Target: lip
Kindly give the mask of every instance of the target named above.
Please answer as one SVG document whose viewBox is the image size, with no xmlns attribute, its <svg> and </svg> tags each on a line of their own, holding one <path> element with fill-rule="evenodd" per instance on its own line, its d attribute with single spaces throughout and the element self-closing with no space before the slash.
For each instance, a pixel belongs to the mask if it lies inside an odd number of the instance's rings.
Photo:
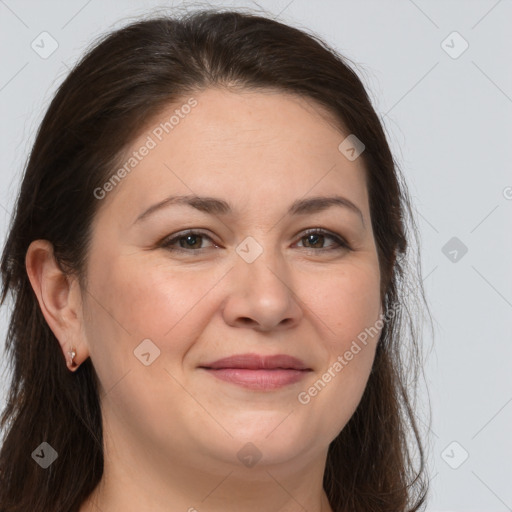
<svg viewBox="0 0 512 512">
<path fill-rule="evenodd" d="M 199 366 L 216 378 L 247 388 L 258 390 L 272 390 L 301 381 L 312 369 L 303 362 L 295 357 L 282 354 L 267 356 L 255 354 L 239 354 Z"/>
</svg>

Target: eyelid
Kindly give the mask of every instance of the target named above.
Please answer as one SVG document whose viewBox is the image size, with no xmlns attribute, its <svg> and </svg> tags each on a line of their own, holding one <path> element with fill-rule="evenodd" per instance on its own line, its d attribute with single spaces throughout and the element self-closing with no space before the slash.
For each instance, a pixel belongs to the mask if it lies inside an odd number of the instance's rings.
<svg viewBox="0 0 512 512">
<path fill-rule="evenodd" d="M 175 242 L 181 238 L 185 237 L 189 235 L 200 235 L 212 241 L 214 245 L 217 245 L 211 236 L 207 233 L 201 230 L 201 228 L 190 228 L 185 230 L 172 234 L 166 237 L 160 242 L 158 244 L 159 247 L 165 247 L 170 246 L 171 243 Z M 193 249 L 187 250 L 180 247 L 172 248 L 173 250 L 192 253 L 196 252 L 196 253 L 204 249 Z"/>
<path fill-rule="evenodd" d="M 346 238 L 336 233 L 321 227 L 305 228 L 297 234 L 299 243 L 305 237 L 311 234 L 318 234 L 332 238 L 335 242 L 334 246 L 319 249 L 304 247 L 303 249 L 312 253 L 324 253 L 345 250 L 353 250 Z M 199 235 L 210 240 L 217 248 L 219 246 L 212 237 L 201 228 L 191 228 L 175 233 L 163 239 L 157 246 L 169 251 L 194 254 L 199 254 L 209 248 L 189 249 L 178 247 L 171 246 L 180 239 L 190 235 Z"/>
<path fill-rule="evenodd" d="M 298 233 L 300 234 L 299 241 L 306 236 L 310 234 L 318 234 L 330 237 L 334 239 L 337 242 L 338 246 L 333 248 L 316 249 L 304 248 L 316 252 L 326 251 L 345 248 L 350 250 L 351 246 L 344 237 L 324 228 L 308 228 Z"/>
</svg>

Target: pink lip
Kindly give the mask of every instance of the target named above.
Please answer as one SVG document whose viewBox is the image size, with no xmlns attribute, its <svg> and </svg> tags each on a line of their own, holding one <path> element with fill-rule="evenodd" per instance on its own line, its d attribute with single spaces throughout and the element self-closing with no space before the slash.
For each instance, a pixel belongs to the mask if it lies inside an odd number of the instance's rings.
<svg viewBox="0 0 512 512">
<path fill-rule="evenodd" d="M 253 354 L 242 354 L 221 359 L 214 362 L 199 366 L 206 370 L 213 376 L 224 381 L 230 382 L 247 388 L 261 390 L 271 390 L 300 381 L 311 369 L 300 360 L 291 356 L 283 355 L 265 356 Z"/>
</svg>

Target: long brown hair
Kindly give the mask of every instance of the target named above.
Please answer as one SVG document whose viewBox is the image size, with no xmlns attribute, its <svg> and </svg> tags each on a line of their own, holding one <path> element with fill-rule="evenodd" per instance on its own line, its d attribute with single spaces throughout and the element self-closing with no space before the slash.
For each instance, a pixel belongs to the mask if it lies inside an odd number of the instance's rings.
<svg viewBox="0 0 512 512">
<path fill-rule="evenodd" d="M 53 243 L 54 255 L 64 271 L 77 276 L 86 290 L 85 263 L 91 238 L 91 224 L 100 205 L 94 194 L 120 165 L 124 151 L 151 119 L 169 104 L 210 86 L 273 89 L 311 99 L 329 111 L 345 134 L 355 134 L 366 146 L 361 156 L 366 168 L 372 226 L 377 246 L 382 278 L 381 291 L 385 321 L 366 389 L 354 415 L 329 447 L 323 484 L 334 511 L 418 511 L 427 498 L 428 484 L 422 441 L 411 400 L 421 362 L 416 324 L 410 311 L 415 295 L 424 301 L 424 293 L 417 272 L 408 272 L 410 236 L 417 231 L 403 178 L 394 160 L 382 126 L 363 85 L 348 61 L 315 35 L 254 13 L 208 9 L 173 17 L 164 15 L 140 20 L 102 37 L 83 57 L 60 86 L 40 126 L 26 167 L 1 260 L 2 286 L 1 305 L 10 291 L 14 301 L 5 346 L 12 375 L 7 402 L 0 423 L 5 436 L 0 453 L 0 511 L 5 512 L 76 512 L 103 477 L 103 440 L 97 377 L 89 358 L 73 373 L 67 369 L 59 343 L 45 321 L 26 273 L 25 256 L 31 241 L 42 238 Z M 31 459 L 32 451 L 45 441 L 57 450 L 60 458 L 45 471 Z"/>
</svg>

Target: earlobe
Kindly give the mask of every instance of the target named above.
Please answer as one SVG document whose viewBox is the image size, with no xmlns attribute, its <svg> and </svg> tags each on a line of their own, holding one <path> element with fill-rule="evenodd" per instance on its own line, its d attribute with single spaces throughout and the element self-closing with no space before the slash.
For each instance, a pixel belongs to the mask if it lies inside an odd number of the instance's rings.
<svg viewBox="0 0 512 512">
<path fill-rule="evenodd" d="M 67 365 L 70 370 L 70 371 L 74 371 L 78 368 L 79 364 L 75 361 L 74 360 L 77 354 L 76 355 L 76 351 L 73 347 L 73 349 L 67 352 L 69 357 L 68 362 L 67 360 Z"/>
<path fill-rule="evenodd" d="M 52 244 L 46 240 L 35 240 L 30 245 L 27 251 L 25 261 L 27 274 L 45 320 L 57 339 L 66 360 L 67 367 L 72 371 L 76 370 L 81 363 L 75 359 L 78 354 L 77 345 L 82 345 L 80 352 L 80 361 L 86 360 L 87 355 L 81 327 L 81 316 L 79 295 L 79 288 L 74 280 L 65 274 L 59 266 L 55 257 Z"/>
</svg>

